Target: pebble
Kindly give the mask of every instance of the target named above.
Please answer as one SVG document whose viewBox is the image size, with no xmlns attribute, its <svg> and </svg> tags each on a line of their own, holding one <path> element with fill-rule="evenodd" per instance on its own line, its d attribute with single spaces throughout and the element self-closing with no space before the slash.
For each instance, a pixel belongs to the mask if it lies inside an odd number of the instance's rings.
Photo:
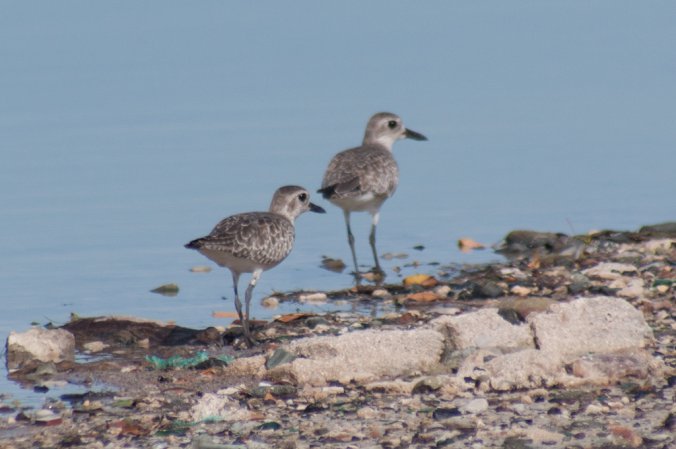
<svg viewBox="0 0 676 449">
<path fill-rule="evenodd" d="M 278 298 L 274 296 L 270 296 L 265 298 L 260 303 L 266 308 L 277 308 L 279 305 L 279 298 Z"/>
<path fill-rule="evenodd" d="M 83 345 L 83 348 L 87 351 L 94 353 L 99 352 L 108 347 L 109 345 L 106 344 L 100 341 L 94 341 L 92 342 L 88 342 Z"/>
<path fill-rule="evenodd" d="M 450 286 L 446 285 L 440 285 L 435 288 L 434 291 L 435 294 L 442 298 L 446 298 L 452 290 Z"/>
<path fill-rule="evenodd" d="M 460 407 L 460 410 L 466 413 L 473 414 L 478 414 L 482 413 L 488 409 L 489 405 L 488 401 L 484 398 L 478 398 L 470 401 Z"/>
<path fill-rule="evenodd" d="M 359 418 L 369 420 L 374 419 L 378 417 L 378 411 L 371 407 L 366 406 L 368 407 L 363 407 L 359 409 L 356 413 Z"/>
<path fill-rule="evenodd" d="M 298 296 L 298 301 L 306 303 L 325 303 L 328 298 L 327 294 L 322 292 L 316 292 L 314 293 L 303 293 Z"/>
<path fill-rule="evenodd" d="M 625 273 L 637 273 L 637 269 L 634 265 L 612 262 L 603 262 L 591 268 L 582 271 L 582 273 L 590 277 L 592 277 L 607 280 L 617 279 L 623 277 Z"/>
<path fill-rule="evenodd" d="M 390 292 L 385 289 L 375 289 L 371 294 L 373 297 L 378 298 L 384 298 L 392 296 Z"/>
<path fill-rule="evenodd" d="M 197 266 L 194 266 L 190 268 L 191 273 L 192 272 L 199 273 L 205 273 L 213 271 L 211 270 L 213 269 L 209 266 L 201 265 Z"/>
<path fill-rule="evenodd" d="M 531 289 L 527 287 L 516 285 L 517 286 L 513 286 L 510 290 L 511 293 L 522 297 L 530 295 L 532 293 L 532 289 Z"/>
</svg>

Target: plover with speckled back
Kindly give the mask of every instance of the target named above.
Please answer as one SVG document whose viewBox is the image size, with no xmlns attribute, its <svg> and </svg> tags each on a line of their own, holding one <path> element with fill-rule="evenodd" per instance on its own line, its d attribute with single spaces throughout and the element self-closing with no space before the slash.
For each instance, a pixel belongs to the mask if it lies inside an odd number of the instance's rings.
<svg viewBox="0 0 676 449">
<path fill-rule="evenodd" d="M 354 245 L 354 238 L 350 225 L 350 212 L 368 211 L 372 217 L 372 222 L 369 240 L 375 263 L 375 272 L 381 276 L 385 275 L 379 263 L 375 244 L 376 240 L 376 229 L 379 219 L 379 212 L 382 205 L 394 192 L 398 184 L 399 176 L 398 166 L 392 154 L 392 147 L 395 141 L 405 138 L 417 140 L 428 140 L 425 136 L 417 132 L 405 128 L 400 117 L 392 113 L 383 112 L 373 115 L 368 121 L 362 145 L 336 154 L 330 162 L 324 176 L 321 187 L 318 191 L 326 199 L 343 210 L 349 243 L 355 268 L 355 273 L 358 283 L 360 277 Z"/>
<path fill-rule="evenodd" d="M 229 268 L 232 274 L 235 297 L 235 306 L 243 329 L 245 340 L 249 346 L 255 344 L 249 327 L 250 311 L 250 303 L 253 290 L 263 271 L 269 270 L 283 261 L 291 252 L 295 238 L 294 220 L 305 211 L 324 213 L 324 209 L 310 202 L 310 196 L 306 189 L 298 186 L 283 186 L 275 192 L 268 212 L 253 212 L 237 214 L 224 219 L 217 224 L 209 235 L 194 240 L 185 245 L 186 248 L 198 250 L 202 254 L 220 266 Z M 253 273 L 245 294 L 245 305 L 246 309 L 244 315 L 238 292 L 238 282 L 241 273 Z"/>
</svg>

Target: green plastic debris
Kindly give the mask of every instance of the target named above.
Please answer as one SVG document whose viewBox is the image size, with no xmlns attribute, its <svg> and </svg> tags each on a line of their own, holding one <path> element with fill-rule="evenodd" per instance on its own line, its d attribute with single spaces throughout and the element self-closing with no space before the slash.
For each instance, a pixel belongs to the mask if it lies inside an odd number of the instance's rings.
<svg viewBox="0 0 676 449">
<path fill-rule="evenodd" d="M 235 357 L 234 356 L 224 355 L 219 355 L 214 358 L 226 364 L 227 365 L 231 363 L 235 360 Z"/>
<path fill-rule="evenodd" d="M 192 357 L 172 356 L 166 359 L 153 355 L 148 355 L 144 358 L 152 365 L 154 369 L 160 370 L 164 370 L 172 368 L 189 368 L 198 366 L 210 360 L 225 365 L 231 364 L 235 357 L 227 355 L 221 355 L 210 358 L 206 351 L 199 351 Z"/>
<path fill-rule="evenodd" d="M 144 358 L 152 365 L 154 369 L 185 368 L 192 367 L 204 362 L 209 358 L 206 351 L 201 351 L 192 357 L 172 356 L 166 359 L 152 355 L 148 355 Z"/>
</svg>

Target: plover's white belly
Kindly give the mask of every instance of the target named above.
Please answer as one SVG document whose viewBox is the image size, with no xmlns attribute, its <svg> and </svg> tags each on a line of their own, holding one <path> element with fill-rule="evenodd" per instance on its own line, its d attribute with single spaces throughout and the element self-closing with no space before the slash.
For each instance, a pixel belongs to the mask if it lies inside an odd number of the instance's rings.
<svg viewBox="0 0 676 449">
<path fill-rule="evenodd" d="M 226 252 L 201 248 L 199 252 L 220 266 L 229 268 L 240 273 L 251 273 L 257 269 L 268 270 L 279 264 L 283 259 L 278 260 L 274 263 L 263 264 L 249 259 L 238 258 Z"/>
<path fill-rule="evenodd" d="M 330 202 L 344 210 L 357 212 L 362 211 L 368 211 L 372 213 L 377 212 L 387 198 L 389 197 L 385 195 L 377 195 L 372 192 L 365 192 L 365 193 L 349 197 L 335 198 L 330 198 Z"/>
</svg>

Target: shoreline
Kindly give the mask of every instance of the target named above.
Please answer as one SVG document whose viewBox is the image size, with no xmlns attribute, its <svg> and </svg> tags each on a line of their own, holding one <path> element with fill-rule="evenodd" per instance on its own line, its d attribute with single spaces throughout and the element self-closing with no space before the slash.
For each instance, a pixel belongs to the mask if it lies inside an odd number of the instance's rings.
<svg viewBox="0 0 676 449">
<path fill-rule="evenodd" d="M 70 395 L 38 411 L 7 405 L 0 426 L 0 446 L 21 449 L 39 445 L 51 447 L 289 447 L 511 447 L 667 447 L 674 442 L 675 345 L 674 301 L 676 294 L 676 224 L 668 223 L 630 232 L 603 231 L 587 237 L 517 230 L 508 234 L 499 250 L 508 260 L 406 277 L 401 283 L 329 292 L 291 292 L 274 296 L 281 302 L 296 302 L 342 301 L 381 308 L 381 314 L 349 312 L 287 314 L 269 322 L 253 322 L 259 345 L 250 349 L 241 347 L 239 327 L 195 329 L 132 320 L 80 318 L 60 327 L 72 334 L 78 359 L 53 363 L 26 361 L 10 377 L 29 387 L 60 380 L 89 388 L 87 393 Z M 174 368 L 161 367 L 173 356 Z"/>
</svg>

